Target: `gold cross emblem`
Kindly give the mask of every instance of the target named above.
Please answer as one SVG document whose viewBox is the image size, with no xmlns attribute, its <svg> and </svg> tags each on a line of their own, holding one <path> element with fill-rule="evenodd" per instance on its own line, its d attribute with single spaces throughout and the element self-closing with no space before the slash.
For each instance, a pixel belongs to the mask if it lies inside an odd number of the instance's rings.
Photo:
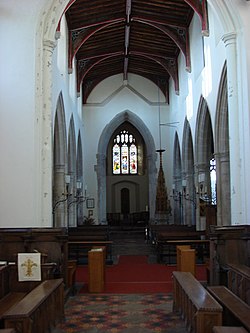
<svg viewBox="0 0 250 333">
<path fill-rule="evenodd" d="M 33 267 L 37 267 L 38 265 L 33 261 L 29 258 L 30 259 L 27 259 L 22 265 L 21 263 L 21 267 L 25 267 L 26 268 L 26 272 L 25 275 L 29 277 L 33 276 L 33 272 L 32 271 Z"/>
</svg>

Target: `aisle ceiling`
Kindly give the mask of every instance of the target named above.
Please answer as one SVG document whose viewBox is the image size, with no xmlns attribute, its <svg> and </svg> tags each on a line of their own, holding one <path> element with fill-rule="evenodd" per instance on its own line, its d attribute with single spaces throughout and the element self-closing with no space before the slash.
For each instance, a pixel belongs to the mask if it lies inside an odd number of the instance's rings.
<svg viewBox="0 0 250 333">
<path fill-rule="evenodd" d="M 77 69 L 77 86 L 78 92 L 83 91 L 83 102 L 85 103 L 90 93 L 97 84 L 104 79 L 113 75 L 123 73 L 123 79 L 127 80 L 129 73 L 137 74 L 149 79 L 158 85 L 168 100 L 169 77 L 173 79 L 177 94 L 179 90 L 178 67 L 178 57 L 181 52 L 185 58 L 187 71 L 191 71 L 190 64 L 189 35 L 188 30 L 194 13 L 199 15 L 202 25 L 201 33 L 207 34 L 206 0 L 114 0 L 71 0 L 65 12 L 69 31 L 69 71 L 72 71 L 73 61 L 75 56 Z"/>
</svg>

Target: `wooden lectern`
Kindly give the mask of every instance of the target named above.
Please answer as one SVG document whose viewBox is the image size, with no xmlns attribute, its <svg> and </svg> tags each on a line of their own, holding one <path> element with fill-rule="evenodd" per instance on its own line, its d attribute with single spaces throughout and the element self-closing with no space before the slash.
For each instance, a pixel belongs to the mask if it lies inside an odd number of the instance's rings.
<svg viewBox="0 0 250 333">
<path fill-rule="evenodd" d="M 88 264 L 89 286 L 89 292 L 94 293 L 102 292 L 104 291 L 105 271 L 105 262 L 104 258 L 105 252 L 103 248 L 92 248 L 88 253 Z"/>
<path fill-rule="evenodd" d="M 196 256 L 195 249 L 191 249 L 190 247 L 186 246 L 177 246 L 177 270 L 180 271 L 185 272 L 189 272 L 195 276 L 195 262 Z"/>
</svg>

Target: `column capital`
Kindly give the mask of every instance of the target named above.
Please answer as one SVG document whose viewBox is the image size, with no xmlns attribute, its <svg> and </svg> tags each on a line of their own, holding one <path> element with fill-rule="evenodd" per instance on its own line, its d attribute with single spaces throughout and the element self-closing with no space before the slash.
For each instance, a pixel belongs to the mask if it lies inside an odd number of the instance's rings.
<svg viewBox="0 0 250 333">
<path fill-rule="evenodd" d="M 236 43 L 236 39 L 237 35 L 235 32 L 230 32 L 232 33 L 228 33 L 222 36 L 222 40 L 227 48 L 227 46 L 228 46 Z"/>
<path fill-rule="evenodd" d="M 50 40 L 46 39 L 47 40 L 43 40 L 43 46 L 44 50 L 48 51 L 52 53 L 54 50 L 57 44 L 55 41 Z"/>
</svg>

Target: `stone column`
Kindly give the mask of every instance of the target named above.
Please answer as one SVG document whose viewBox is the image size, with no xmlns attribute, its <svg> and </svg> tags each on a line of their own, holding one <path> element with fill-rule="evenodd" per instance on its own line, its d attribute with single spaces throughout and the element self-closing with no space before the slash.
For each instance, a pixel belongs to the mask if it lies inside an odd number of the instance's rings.
<svg viewBox="0 0 250 333">
<path fill-rule="evenodd" d="M 58 228 L 67 226 L 67 211 L 66 207 L 67 203 L 66 199 L 65 178 L 65 166 L 63 165 L 57 165 L 53 167 L 55 168 L 54 172 L 54 196 L 53 209 L 54 207 L 53 213 L 52 211 L 54 217 L 53 226 Z"/>
<path fill-rule="evenodd" d="M 226 153 L 215 153 L 216 163 L 217 186 L 217 225 L 231 225 L 230 208 L 230 183 L 229 178 L 230 180 L 229 167 L 229 156 L 228 152 Z"/>
<path fill-rule="evenodd" d="M 103 224 L 107 224 L 106 213 L 106 155 L 102 154 L 97 154 L 97 164 L 96 168 L 98 188 L 98 215 L 99 223 Z"/>
<path fill-rule="evenodd" d="M 52 153 L 52 107 L 52 57 L 53 53 L 56 43 L 50 40 L 43 40 L 43 51 L 42 55 L 43 59 L 43 66 L 42 70 L 43 82 L 41 95 L 42 107 L 42 115 L 39 119 L 41 123 L 40 124 L 40 131 L 41 129 L 40 138 L 41 164 L 41 226 L 52 226 L 52 160 L 53 162 Z"/>
<path fill-rule="evenodd" d="M 187 213 L 186 220 L 186 224 L 190 226 L 196 224 L 196 196 L 194 182 L 194 175 L 192 174 L 187 174 L 186 177 L 187 182 L 186 187 L 186 196 L 187 200 L 186 205 L 186 215 Z"/>
<path fill-rule="evenodd" d="M 236 33 L 230 33 L 223 36 L 222 40 L 224 41 L 226 50 L 227 60 L 228 93 L 228 112 L 229 134 L 230 165 L 230 185 L 231 207 L 231 225 L 239 224 L 243 224 L 242 217 L 241 185 L 242 170 L 241 169 L 241 162 L 239 128 L 239 114 L 238 91 L 237 63 L 236 40 Z"/>
</svg>

